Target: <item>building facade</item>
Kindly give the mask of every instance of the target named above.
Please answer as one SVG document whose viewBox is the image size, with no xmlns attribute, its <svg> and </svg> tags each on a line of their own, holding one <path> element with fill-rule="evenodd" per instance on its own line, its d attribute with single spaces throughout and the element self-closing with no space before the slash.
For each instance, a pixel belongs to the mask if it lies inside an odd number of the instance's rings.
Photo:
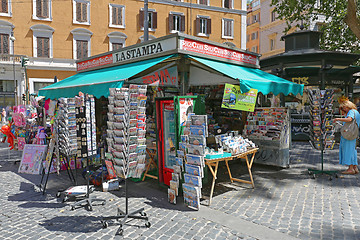
<svg viewBox="0 0 360 240">
<path fill-rule="evenodd" d="M 22 94 L 30 94 L 45 86 L 54 82 L 54 77 L 61 80 L 76 73 L 76 60 L 142 42 L 144 38 L 144 0 L 65 0 L 61 1 L 51 0 L 33 0 L 21 1 L 1 0 L 0 25 L 0 51 L 1 57 L 0 78 L 0 106 L 22 103 Z M 246 1 L 236 0 L 148 0 L 149 40 L 176 32 L 180 32 L 244 49 L 246 48 Z M 11 92 L 15 103 L 5 101 L 1 97 Z M 20 63 L 23 57 L 29 58 L 25 69 Z"/>
<path fill-rule="evenodd" d="M 247 18 L 247 45 L 246 49 L 250 51 L 256 52 L 262 54 L 261 58 L 267 58 L 267 57 L 282 53 L 285 51 L 285 44 L 281 37 L 285 34 L 284 31 L 287 26 L 285 21 L 281 19 L 277 19 L 277 15 L 275 11 L 275 7 L 271 6 L 271 0 L 251 0 L 247 6 L 248 13 Z M 325 20 L 323 16 L 319 15 L 317 20 L 310 23 L 309 30 L 317 31 L 320 25 L 324 24 Z M 296 27 L 292 27 L 287 33 L 288 34 L 292 33 L 296 31 Z M 292 26 L 296 26 L 298 24 L 294 22 Z"/>
</svg>

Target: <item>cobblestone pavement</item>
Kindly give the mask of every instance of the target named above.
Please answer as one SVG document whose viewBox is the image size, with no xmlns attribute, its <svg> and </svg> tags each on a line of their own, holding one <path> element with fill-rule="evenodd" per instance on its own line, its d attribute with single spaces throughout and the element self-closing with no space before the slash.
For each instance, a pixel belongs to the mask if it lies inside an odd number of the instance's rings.
<svg viewBox="0 0 360 240">
<path fill-rule="evenodd" d="M 129 212 L 144 207 L 152 227 L 146 228 L 143 222 L 137 220 L 129 221 L 124 228 L 124 237 L 115 236 L 118 225 L 109 224 L 108 228 L 102 229 L 101 216 L 115 216 L 117 208 L 125 209 L 124 191 L 101 192 L 97 190 L 91 195 L 107 199 L 105 206 L 94 206 L 93 211 L 88 211 L 81 207 L 71 212 L 69 206 L 70 202 L 63 203 L 55 197 L 57 190 L 66 188 L 71 184 L 65 171 L 59 175 L 51 174 L 46 194 L 42 195 L 36 186 L 40 181 L 40 175 L 17 174 L 18 163 L 14 164 L 14 159 L 18 159 L 21 154 L 12 153 L 11 162 L 7 156 L 9 154 L 4 148 L 5 144 L 0 144 L 0 192 L 0 239 L 153 239 L 313 239 L 360 239 L 360 229 L 358 212 L 360 208 L 359 175 L 341 176 L 330 181 L 327 176 L 319 176 L 313 179 L 307 173 L 307 167 L 319 168 L 320 152 L 312 150 L 308 143 L 293 143 L 291 154 L 291 167 L 287 169 L 279 169 L 256 165 L 252 168 L 255 181 L 255 190 L 239 183 L 230 184 L 226 174 L 226 166 L 219 167 L 219 176 L 215 188 L 215 195 L 210 206 L 202 206 L 199 212 L 186 208 L 178 197 L 179 204 L 173 206 L 167 202 L 167 189 L 162 188 L 154 179 L 139 183 L 129 182 Z M 345 169 L 337 164 L 339 151 L 335 150 L 324 154 L 324 170 L 341 170 Z M 244 162 L 233 163 L 231 167 L 234 177 L 247 178 Z M 233 225 L 223 221 L 224 217 L 233 220 Z M 208 187 L 204 187 L 204 195 L 208 194 Z M 80 176 L 80 183 L 85 184 Z"/>
<path fill-rule="evenodd" d="M 360 193 L 359 188 L 360 184 L 359 175 L 343 175 L 339 174 L 339 178 L 329 179 L 328 175 L 318 175 L 314 180 L 309 176 L 307 168 L 321 169 L 321 152 L 312 149 L 308 143 L 294 143 L 291 151 L 290 168 L 278 171 L 272 169 L 255 166 L 253 172 L 255 179 L 255 189 L 231 185 L 233 189 L 213 198 L 210 208 L 265 226 L 301 239 L 360 239 Z M 338 164 L 338 150 L 324 152 L 324 170 L 331 170 L 342 171 L 347 168 Z M 225 183 L 217 183 L 221 185 L 231 187 Z"/>
</svg>

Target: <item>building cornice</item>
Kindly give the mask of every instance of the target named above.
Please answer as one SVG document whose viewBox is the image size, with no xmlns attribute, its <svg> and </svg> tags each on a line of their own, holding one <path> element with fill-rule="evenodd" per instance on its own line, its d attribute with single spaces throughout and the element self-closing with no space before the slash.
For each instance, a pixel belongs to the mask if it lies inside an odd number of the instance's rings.
<svg viewBox="0 0 360 240">
<path fill-rule="evenodd" d="M 198 4 L 194 3 L 180 2 L 168 0 L 148 0 L 148 2 L 160 4 L 162 4 L 174 6 L 189 8 L 205 10 L 210 11 L 220 12 L 225 13 L 229 13 L 241 15 L 247 15 L 247 10 L 230 9 L 218 7 L 203 5 Z M 142 1 L 144 0 L 139 0 Z"/>
</svg>

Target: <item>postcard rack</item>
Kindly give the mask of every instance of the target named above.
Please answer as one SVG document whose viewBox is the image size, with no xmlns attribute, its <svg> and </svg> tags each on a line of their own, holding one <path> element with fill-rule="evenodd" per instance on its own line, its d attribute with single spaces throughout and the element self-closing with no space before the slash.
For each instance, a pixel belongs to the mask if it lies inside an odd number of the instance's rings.
<svg viewBox="0 0 360 240">
<path fill-rule="evenodd" d="M 119 225 L 116 235 L 123 235 L 123 225 L 130 219 L 146 220 L 145 226 L 150 227 L 150 223 L 143 207 L 129 213 L 129 206 L 128 179 L 131 177 L 140 178 L 142 173 L 145 169 L 146 145 L 145 132 L 146 134 L 146 95 L 147 85 L 131 85 L 127 88 L 116 88 L 109 89 L 110 92 L 108 110 L 109 108 L 107 126 L 108 124 L 107 136 L 108 152 L 105 157 L 112 160 L 117 177 L 124 179 L 125 185 L 125 212 L 118 208 L 115 216 L 102 217 L 101 224 L 107 229 L 109 220 L 116 220 Z"/>
<path fill-rule="evenodd" d="M 324 171 L 324 151 L 333 149 L 335 143 L 334 136 L 335 129 L 332 123 L 333 111 L 332 107 L 334 91 L 333 89 L 320 90 L 318 89 L 308 89 L 310 104 L 310 117 L 311 121 L 310 126 L 311 129 L 310 142 L 313 148 L 321 151 L 321 169 L 308 169 L 308 173 L 315 179 L 317 174 L 325 174 L 330 176 L 329 179 L 332 180 L 333 176 L 338 177 L 337 171 Z"/>
<path fill-rule="evenodd" d="M 73 210 L 78 206 L 86 206 L 87 210 L 92 211 L 93 207 L 92 202 L 102 202 L 102 205 L 105 205 L 106 201 L 105 199 L 100 199 L 90 196 L 91 191 L 90 188 L 90 172 L 89 167 L 91 160 L 93 160 L 96 155 L 97 151 L 96 142 L 96 135 L 95 114 L 91 114 L 95 112 L 95 99 L 87 95 L 86 97 L 82 96 L 76 98 L 76 111 L 77 133 L 78 144 L 77 145 L 77 157 L 85 158 L 87 159 L 86 166 L 86 175 L 87 181 L 85 197 L 71 205 L 70 206 L 71 210 Z"/>
</svg>

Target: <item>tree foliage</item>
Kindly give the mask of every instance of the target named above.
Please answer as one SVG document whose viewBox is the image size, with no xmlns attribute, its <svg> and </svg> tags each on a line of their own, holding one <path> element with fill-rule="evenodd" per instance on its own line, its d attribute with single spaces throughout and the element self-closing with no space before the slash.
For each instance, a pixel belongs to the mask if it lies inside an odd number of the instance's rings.
<svg viewBox="0 0 360 240">
<path fill-rule="evenodd" d="M 319 24 L 319 31 L 323 32 L 320 42 L 321 49 L 343 51 L 356 53 L 360 53 L 360 32 L 358 31 L 360 28 L 360 23 L 359 19 L 360 13 L 359 8 L 360 4 L 360 0 L 272 0 L 272 7 L 274 5 L 279 19 L 285 19 L 287 26 L 283 33 L 287 33 L 293 25 L 299 27 L 302 22 L 306 30 L 309 29 L 310 23 L 316 21 L 324 22 L 324 24 Z"/>
</svg>

